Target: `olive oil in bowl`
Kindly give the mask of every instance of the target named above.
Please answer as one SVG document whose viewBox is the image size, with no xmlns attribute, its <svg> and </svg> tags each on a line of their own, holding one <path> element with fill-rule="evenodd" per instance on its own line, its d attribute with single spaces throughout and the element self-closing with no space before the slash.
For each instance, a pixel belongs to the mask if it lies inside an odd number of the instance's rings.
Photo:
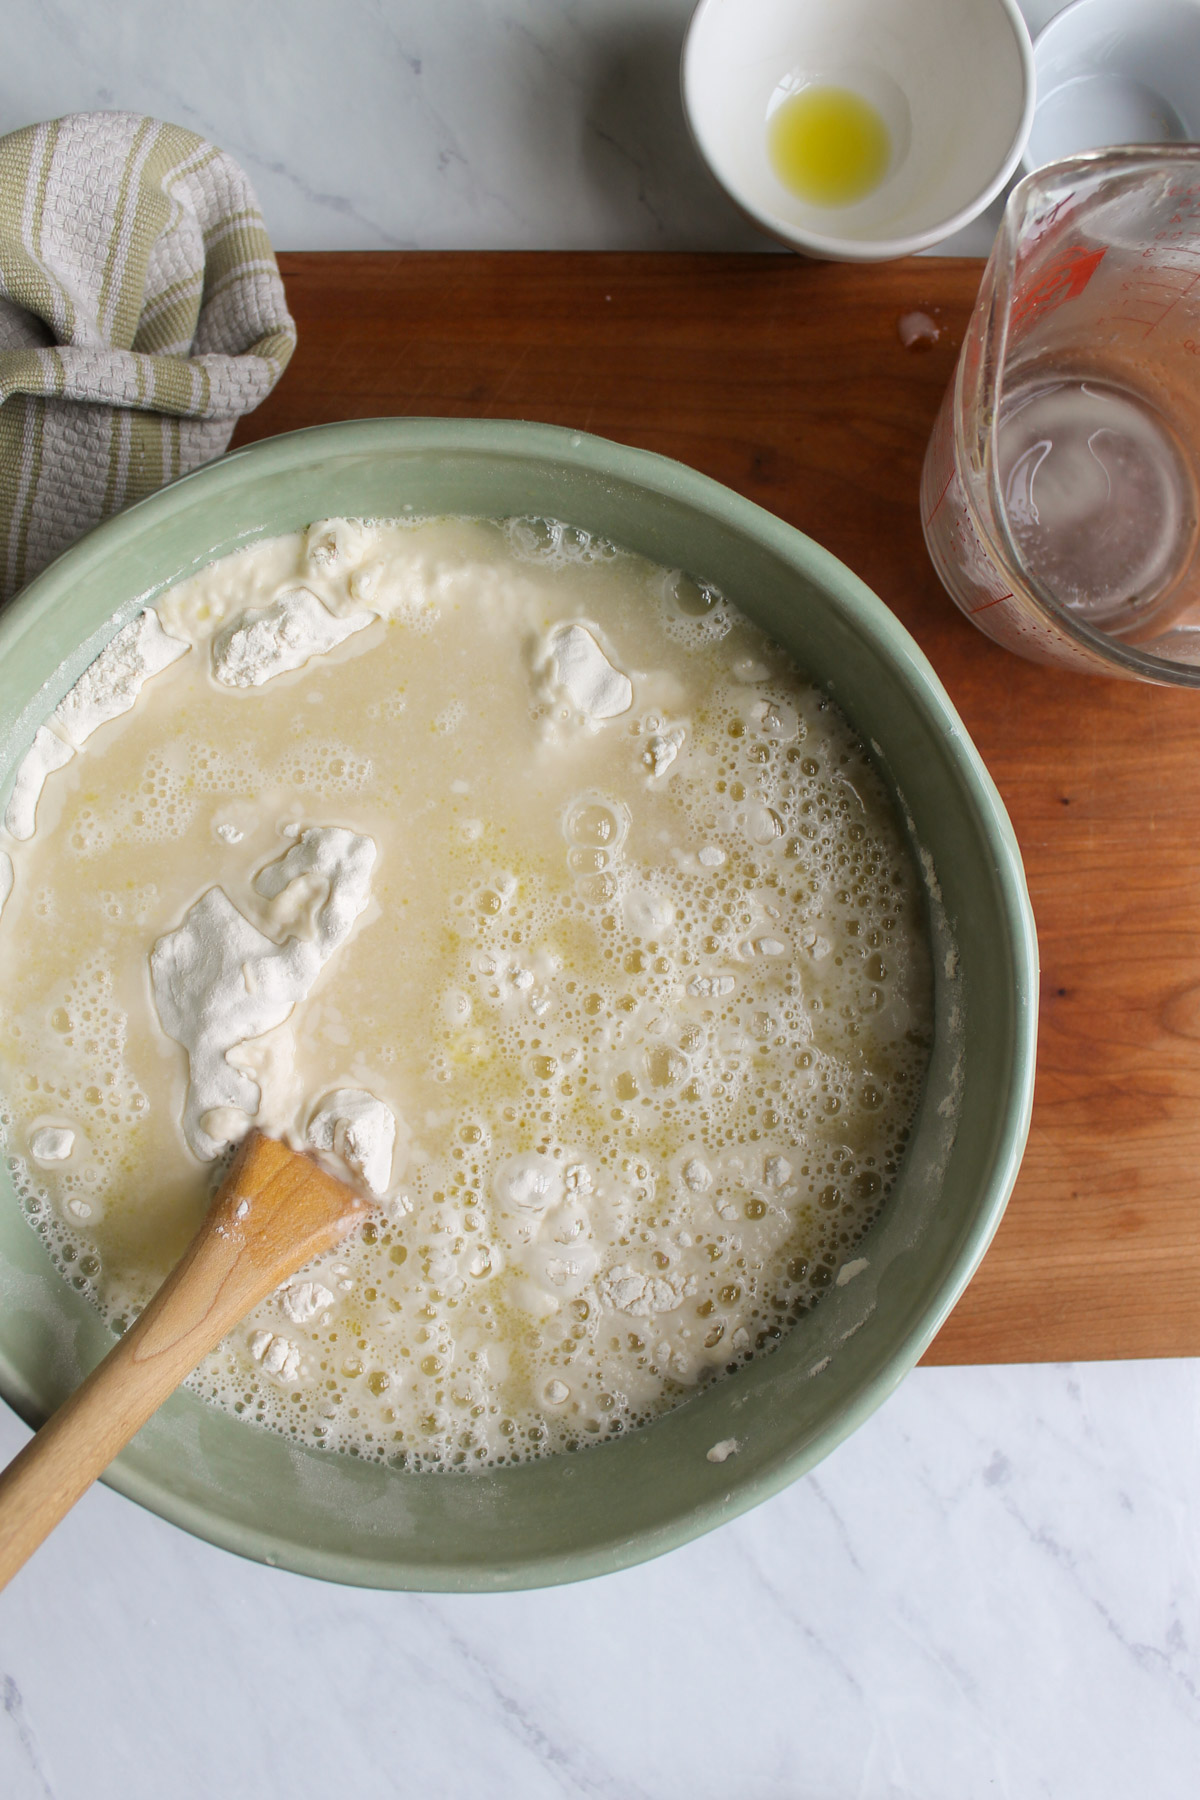
<svg viewBox="0 0 1200 1800">
<path fill-rule="evenodd" d="M 888 171 L 892 149 L 887 128 L 879 111 L 854 90 L 830 85 L 810 86 L 789 96 L 771 113 L 767 126 L 768 155 L 775 175 L 791 193 L 813 205 L 832 208 L 849 206 L 867 197 L 880 185 Z"/>
</svg>

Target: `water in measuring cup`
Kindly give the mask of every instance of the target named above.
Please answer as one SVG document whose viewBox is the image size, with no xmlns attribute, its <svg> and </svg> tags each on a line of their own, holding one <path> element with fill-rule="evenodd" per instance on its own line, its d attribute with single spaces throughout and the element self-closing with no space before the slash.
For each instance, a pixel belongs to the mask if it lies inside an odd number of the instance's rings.
<svg viewBox="0 0 1200 1800">
<path fill-rule="evenodd" d="M 1135 639 L 1161 629 L 1175 588 L 1194 553 L 1200 504 L 1191 470 L 1168 424 L 1141 396 L 1104 381 L 1039 376 L 1005 392 L 997 428 L 999 486 L 1012 539 L 1026 571 L 1062 605 L 1109 635 Z"/>
</svg>

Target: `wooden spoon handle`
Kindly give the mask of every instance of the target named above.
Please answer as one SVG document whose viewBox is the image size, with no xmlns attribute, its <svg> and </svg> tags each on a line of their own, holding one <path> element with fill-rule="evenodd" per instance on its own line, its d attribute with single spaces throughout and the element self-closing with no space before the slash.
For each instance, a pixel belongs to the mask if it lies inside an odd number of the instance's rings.
<svg viewBox="0 0 1200 1800">
<path fill-rule="evenodd" d="M 96 1368 L 0 1475 L 0 1589 L 11 1578 L 80 1496 L 182 1380 L 246 1313 L 289 1275 L 352 1231 L 368 1214 L 366 1203 L 304 1156 L 253 1132 L 241 1149 L 193 1242 L 146 1309 Z"/>
</svg>

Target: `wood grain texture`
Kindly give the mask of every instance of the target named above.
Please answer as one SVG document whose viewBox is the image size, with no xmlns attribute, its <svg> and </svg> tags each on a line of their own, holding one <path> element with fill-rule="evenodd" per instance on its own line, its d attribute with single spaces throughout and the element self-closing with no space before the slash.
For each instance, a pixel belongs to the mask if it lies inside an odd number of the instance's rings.
<svg viewBox="0 0 1200 1800">
<path fill-rule="evenodd" d="M 253 1131 L 241 1148 L 192 1243 L 152 1300 L 102 1361 L 0 1474 L 0 1589 L 6 1584 L 77 1500 L 205 1355 L 258 1303 L 298 1269 L 338 1243 L 365 1220 L 370 1210 L 365 1201 L 307 1157 Z"/>
<path fill-rule="evenodd" d="M 782 516 L 844 559 L 898 614 L 930 657 L 998 784 L 1022 846 L 1041 939 L 1043 1008 L 1035 1114 L 1027 1155 L 1009 1210 L 985 1262 L 926 1359 L 946 1363 L 1200 1354 L 1200 695 L 1042 670 L 999 649 L 972 628 L 943 593 L 925 555 L 916 497 L 924 446 L 968 318 L 982 264 L 929 258 L 870 268 L 811 264 L 787 256 L 307 253 L 280 258 L 301 341 L 292 366 L 271 398 L 238 429 L 236 443 L 335 418 L 391 415 L 521 417 L 581 428 L 680 458 Z M 920 307 L 943 327 L 939 343 L 924 354 L 901 347 L 898 318 Z"/>
</svg>

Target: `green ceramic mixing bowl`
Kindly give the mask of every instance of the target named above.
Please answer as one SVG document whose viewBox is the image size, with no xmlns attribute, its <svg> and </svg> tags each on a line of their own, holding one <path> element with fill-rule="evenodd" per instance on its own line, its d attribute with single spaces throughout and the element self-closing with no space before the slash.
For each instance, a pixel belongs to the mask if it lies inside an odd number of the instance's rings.
<svg viewBox="0 0 1200 1800">
<path fill-rule="evenodd" d="M 914 840 L 929 856 L 936 987 L 935 1049 L 907 1160 L 886 1209 L 854 1255 L 867 1266 L 828 1293 L 777 1348 L 637 1433 L 535 1464 L 460 1475 L 413 1474 L 294 1446 L 180 1391 L 141 1432 L 106 1475 L 111 1486 L 198 1535 L 250 1557 L 330 1579 L 383 1587 L 487 1591 L 554 1583 L 615 1570 L 674 1547 L 765 1499 L 814 1465 L 872 1412 L 920 1357 L 980 1261 L 1010 1194 L 1026 1137 L 1034 1078 L 1037 943 L 1018 848 L 998 795 L 932 670 L 900 624 L 848 569 L 796 530 L 698 473 L 650 454 L 555 428 L 506 422 L 378 420 L 331 425 L 263 442 L 202 468 L 95 530 L 38 577 L 0 618 L 0 790 L 40 722 L 116 629 L 164 588 L 222 553 L 331 515 L 527 514 L 558 517 L 715 583 L 791 652 L 853 721 L 907 811 Z M 0 1388 L 31 1423 L 57 1405 L 112 1342 L 97 1313 L 56 1274 L 0 1172 Z M 738 1449 L 719 1461 L 708 1450 L 731 1439 Z"/>
</svg>

